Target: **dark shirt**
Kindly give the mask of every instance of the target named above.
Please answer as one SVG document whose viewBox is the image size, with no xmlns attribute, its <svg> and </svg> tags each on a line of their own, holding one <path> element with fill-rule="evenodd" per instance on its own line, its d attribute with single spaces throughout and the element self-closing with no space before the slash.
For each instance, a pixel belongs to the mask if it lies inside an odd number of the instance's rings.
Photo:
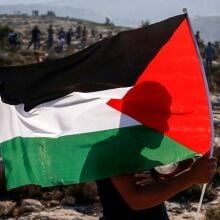
<svg viewBox="0 0 220 220">
<path fill-rule="evenodd" d="M 41 33 L 39 29 L 36 28 L 32 30 L 32 40 L 34 41 L 38 41 L 40 39 L 40 35 Z"/>
<path fill-rule="evenodd" d="M 207 46 L 205 49 L 205 55 L 207 60 L 213 60 L 215 55 L 214 48 L 211 46 Z"/>
<path fill-rule="evenodd" d="M 58 33 L 58 38 L 59 40 L 64 39 L 65 39 L 65 36 L 66 34 L 64 30 L 60 30 Z"/>
<path fill-rule="evenodd" d="M 168 217 L 165 205 L 161 204 L 152 208 L 140 210 L 132 210 L 122 198 L 110 179 L 104 179 L 106 180 L 101 180 L 97 181 L 97 185 L 101 202 L 103 207 L 103 220 L 115 220 L 119 219 L 134 220 L 168 220 Z"/>
<path fill-rule="evenodd" d="M 51 28 L 49 28 L 48 31 L 48 39 L 53 39 L 54 30 Z"/>
</svg>

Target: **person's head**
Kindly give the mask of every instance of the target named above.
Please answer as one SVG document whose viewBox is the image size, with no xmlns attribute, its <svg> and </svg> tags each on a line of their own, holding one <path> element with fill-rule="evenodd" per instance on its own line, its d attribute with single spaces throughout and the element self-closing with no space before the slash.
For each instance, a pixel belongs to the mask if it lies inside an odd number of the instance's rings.
<svg viewBox="0 0 220 220">
<path fill-rule="evenodd" d="M 208 42 L 208 46 L 211 46 L 212 45 L 211 42 Z"/>
<path fill-rule="evenodd" d="M 120 109 L 120 111 L 124 113 L 145 125 L 153 128 L 156 127 L 162 133 L 169 131 L 168 120 L 172 114 L 171 109 L 172 98 L 167 89 L 161 84 L 155 81 L 146 81 L 141 83 L 137 84 L 129 90 L 123 98 L 119 100 L 115 99 L 111 101 L 110 105 Z"/>
<path fill-rule="evenodd" d="M 43 53 L 39 51 L 34 51 L 34 58 L 36 63 L 39 63 L 43 61 L 42 58 Z"/>
</svg>

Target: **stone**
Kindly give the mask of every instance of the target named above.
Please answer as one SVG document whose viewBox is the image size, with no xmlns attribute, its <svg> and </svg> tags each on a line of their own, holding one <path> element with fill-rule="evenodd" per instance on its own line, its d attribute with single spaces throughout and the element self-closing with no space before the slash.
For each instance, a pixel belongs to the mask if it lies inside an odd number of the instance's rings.
<svg viewBox="0 0 220 220">
<path fill-rule="evenodd" d="M 56 190 L 52 192 L 51 198 L 55 200 L 58 200 L 62 198 L 63 196 L 63 192 L 58 190 Z"/>
<path fill-rule="evenodd" d="M 21 203 L 21 208 L 23 212 L 29 212 L 40 211 L 44 209 L 44 207 L 40 201 L 32 199 L 23 199 Z"/>
<path fill-rule="evenodd" d="M 15 207 L 16 206 L 16 202 L 10 201 L 0 201 L 0 216 L 3 216 L 11 214 L 11 213 Z"/>
<path fill-rule="evenodd" d="M 22 211 L 20 207 L 15 207 L 12 212 L 12 216 L 15 217 L 16 217 L 22 214 Z"/>
<path fill-rule="evenodd" d="M 17 219 L 18 220 L 34 220 L 38 219 L 43 220 L 97 220 L 100 218 L 83 214 L 76 211 L 72 209 L 62 208 L 58 210 L 47 210 L 36 213 L 31 213 L 25 216 L 22 216 Z"/>
<path fill-rule="evenodd" d="M 65 196 L 61 203 L 63 204 L 61 205 L 74 206 L 76 202 L 76 199 L 72 196 Z"/>
<path fill-rule="evenodd" d="M 50 203 L 50 206 L 56 206 L 60 205 L 60 201 L 56 200 L 52 200 L 48 203 Z"/>
</svg>

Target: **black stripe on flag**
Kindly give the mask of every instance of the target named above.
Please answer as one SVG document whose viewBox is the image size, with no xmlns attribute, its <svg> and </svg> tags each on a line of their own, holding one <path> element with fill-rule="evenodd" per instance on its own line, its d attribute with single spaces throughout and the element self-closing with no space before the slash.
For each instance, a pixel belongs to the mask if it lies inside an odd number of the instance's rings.
<svg viewBox="0 0 220 220">
<path fill-rule="evenodd" d="M 148 26 L 143 28 L 122 32 L 109 39 L 105 39 L 96 43 L 84 50 L 67 57 L 38 64 L 24 65 L 26 66 L 5 67 L 0 69 L 0 92 L 3 101 L 9 104 L 17 104 L 24 103 L 26 112 L 37 105 L 63 96 L 75 91 L 87 92 L 113 88 L 118 87 L 132 86 L 142 72 L 158 52 L 162 46 L 166 43 L 187 15 L 183 14 L 165 20 Z"/>
</svg>

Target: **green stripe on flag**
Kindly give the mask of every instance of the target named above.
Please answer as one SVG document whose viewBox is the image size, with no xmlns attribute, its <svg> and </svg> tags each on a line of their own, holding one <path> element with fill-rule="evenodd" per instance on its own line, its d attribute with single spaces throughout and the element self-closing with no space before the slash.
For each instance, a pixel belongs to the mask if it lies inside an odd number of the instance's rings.
<svg viewBox="0 0 220 220">
<path fill-rule="evenodd" d="M 173 162 L 189 158 L 196 154 L 196 153 L 158 132 L 144 126 L 140 125 L 129 127 L 74 135 L 64 136 L 57 138 L 44 138 L 46 137 L 31 138 L 17 137 L 2 143 L 2 153 L 6 166 L 6 171 L 7 185 L 8 189 L 14 188 L 21 185 L 32 184 L 40 185 L 44 187 L 57 185 L 77 183 L 91 181 L 108 177 L 119 174 L 138 171 Z"/>
</svg>

